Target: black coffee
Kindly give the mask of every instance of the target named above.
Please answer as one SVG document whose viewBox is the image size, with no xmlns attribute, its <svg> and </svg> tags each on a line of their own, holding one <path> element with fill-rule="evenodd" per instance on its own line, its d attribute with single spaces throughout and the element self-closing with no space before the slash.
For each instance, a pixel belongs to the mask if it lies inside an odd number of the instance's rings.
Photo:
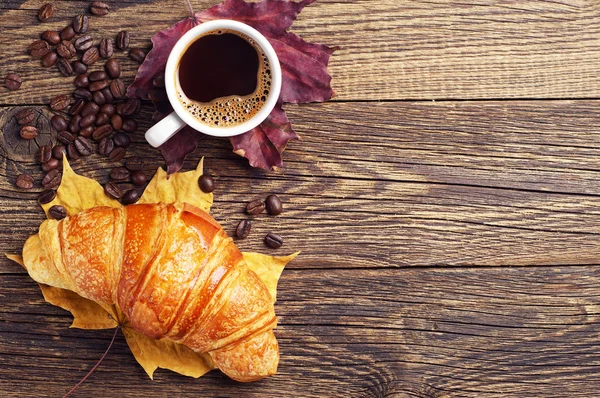
<svg viewBox="0 0 600 398">
<path fill-rule="evenodd" d="M 196 119 L 205 124 L 216 127 L 228 127 L 240 124 L 252 118 L 263 106 L 269 93 L 271 82 L 270 68 L 267 57 L 252 39 L 240 33 L 226 30 L 218 30 L 205 34 L 190 45 L 180 60 L 178 71 L 178 94 L 180 101 Z"/>
</svg>

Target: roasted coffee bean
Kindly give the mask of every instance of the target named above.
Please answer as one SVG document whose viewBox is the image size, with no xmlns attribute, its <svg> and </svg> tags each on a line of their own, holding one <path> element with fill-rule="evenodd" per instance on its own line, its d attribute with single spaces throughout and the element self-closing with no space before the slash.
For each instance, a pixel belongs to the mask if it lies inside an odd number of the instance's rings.
<svg viewBox="0 0 600 398">
<path fill-rule="evenodd" d="M 50 122 L 52 126 L 55 130 L 59 132 L 67 129 L 68 124 L 66 119 L 61 115 L 55 115 L 51 118 Z"/>
<path fill-rule="evenodd" d="M 265 203 L 267 212 L 271 215 L 275 216 L 281 214 L 283 207 L 282 203 L 280 199 L 277 195 L 270 195 L 266 197 Z"/>
<path fill-rule="evenodd" d="M 163 73 L 159 74 L 154 77 L 152 82 L 154 87 L 160 88 L 165 87 L 165 77 Z"/>
<path fill-rule="evenodd" d="M 74 47 L 79 51 L 83 52 L 87 50 L 92 47 L 93 43 L 93 38 L 89 35 L 85 35 L 76 39 L 74 43 Z"/>
<path fill-rule="evenodd" d="M 72 25 L 69 25 L 61 30 L 60 34 L 60 38 L 63 40 L 72 40 L 76 35 L 76 33 L 73 28 Z"/>
<path fill-rule="evenodd" d="M 90 114 L 97 114 L 99 111 L 100 107 L 96 104 L 93 102 L 88 102 L 84 107 L 81 112 L 82 117 L 86 116 Z"/>
<path fill-rule="evenodd" d="M 82 110 L 85 105 L 85 101 L 82 99 L 77 99 L 74 104 L 70 107 L 69 112 L 70 115 L 74 116 L 80 114 Z"/>
<path fill-rule="evenodd" d="M 42 185 L 44 189 L 52 189 L 57 188 L 60 184 L 62 176 L 58 169 L 54 168 L 49 171 L 48 172 L 43 178 L 42 183 Z M 51 161 L 53 160 L 57 160 L 55 159 L 51 159 Z"/>
<path fill-rule="evenodd" d="M 20 134 L 21 138 L 28 140 L 34 139 L 38 136 L 38 131 L 36 127 L 34 126 L 25 125 L 20 128 Z"/>
<path fill-rule="evenodd" d="M 113 47 L 113 43 L 111 39 L 104 38 L 100 40 L 99 47 L 99 52 L 101 57 L 106 59 L 112 57 L 114 51 Z"/>
<path fill-rule="evenodd" d="M 34 56 L 35 57 L 41 57 L 47 54 L 50 50 L 50 48 L 47 42 L 43 40 L 37 40 L 33 42 L 29 45 L 30 55 Z"/>
<path fill-rule="evenodd" d="M 87 50 L 86 50 L 82 56 L 81 60 L 85 65 L 89 66 L 93 64 L 98 61 L 99 57 L 99 52 L 97 48 L 98 47 L 92 47 Z"/>
<path fill-rule="evenodd" d="M 133 114 L 137 111 L 138 107 L 138 106 L 141 102 L 137 99 L 131 98 L 126 100 L 123 104 L 122 111 L 122 115 L 125 116 L 129 116 Z"/>
<path fill-rule="evenodd" d="M 108 182 L 104 187 L 104 191 L 106 195 L 112 198 L 117 200 L 121 198 L 122 194 L 121 190 L 117 184 L 113 182 Z"/>
<path fill-rule="evenodd" d="M 81 156 L 88 156 L 92 154 L 93 152 L 93 146 L 91 142 L 86 138 L 81 136 L 78 136 L 74 142 L 74 145 L 77 150 Z"/>
<path fill-rule="evenodd" d="M 257 215 L 265 211 L 265 205 L 264 201 L 258 199 L 248 203 L 245 210 L 247 214 L 252 215 Z"/>
<path fill-rule="evenodd" d="M 132 183 L 137 186 L 140 186 L 145 184 L 147 180 L 147 177 L 145 173 L 141 170 L 135 170 L 137 171 L 133 171 L 131 175 Z"/>
<path fill-rule="evenodd" d="M 128 189 L 123 195 L 121 200 L 122 204 L 127 205 L 133 204 L 137 202 L 140 198 L 140 194 L 134 189 Z"/>
<path fill-rule="evenodd" d="M 105 69 L 109 76 L 114 79 L 119 77 L 121 72 L 120 63 L 114 58 L 110 58 L 105 64 Z"/>
<path fill-rule="evenodd" d="M 76 89 L 72 92 L 72 96 L 76 99 L 81 99 L 87 101 L 88 101 L 92 100 L 93 96 L 91 92 L 88 89 L 81 87 Z"/>
<path fill-rule="evenodd" d="M 73 70 L 75 73 L 80 75 L 86 73 L 88 68 L 87 67 L 87 66 L 80 61 L 74 61 L 72 65 Z"/>
<path fill-rule="evenodd" d="M 112 134 L 113 130 L 112 126 L 108 124 L 105 124 L 95 129 L 92 134 L 92 138 L 97 141 L 99 141 L 106 137 L 110 136 Z"/>
<path fill-rule="evenodd" d="M 104 105 L 106 102 L 106 100 L 102 92 L 103 91 L 96 91 L 94 92 L 93 93 L 92 100 L 98 105 Z"/>
<path fill-rule="evenodd" d="M 19 75 L 18 75 L 14 73 L 8 73 L 6 77 L 4 82 L 4 86 L 8 89 L 13 91 L 18 89 L 21 87 L 22 81 L 22 80 Z"/>
<path fill-rule="evenodd" d="M 121 147 L 116 147 L 110 152 L 109 157 L 109 159 L 114 162 L 118 162 L 122 160 L 125 156 L 126 152 L 125 148 Z"/>
<path fill-rule="evenodd" d="M 105 113 L 109 118 L 115 113 L 115 109 L 114 105 L 108 103 L 101 106 L 100 111 L 101 113 Z"/>
<path fill-rule="evenodd" d="M 38 14 L 38 18 L 41 22 L 45 22 L 47 21 L 53 16 L 55 8 L 53 4 L 51 3 L 46 3 L 39 9 Z"/>
<path fill-rule="evenodd" d="M 129 170 L 124 167 L 116 167 L 111 170 L 110 174 L 110 178 L 114 179 L 115 180 L 124 181 L 129 179 L 130 175 L 130 174 Z"/>
<path fill-rule="evenodd" d="M 140 170 L 144 167 L 144 163 L 143 159 L 137 156 L 133 156 L 129 158 L 128 158 L 125 163 L 125 167 L 131 171 L 136 171 Z"/>
<path fill-rule="evenodd" d="M 63 155 L 66 154 L 66 146 L 64 145 L 62 145 L 58 144 L 60 145 L 55 145 L 52 149 L 52 157 L 56 159 L 61 160 L 63 159 Z"/>
<path fill-rule="evenodd" d="M 47 161 L 48 162 L 43 163 L 41 167 L 44 172 L 48 172 L 52 170 L 54 170 L 58 168 L 60 164 L 59 160 L 55 159 L 56 158 L 52 158 Z"/>
<path fill-rule="evenodd" d="M 75 87 L 79 88 L 83 88 L 88 87 L 89 83 L 89 79 L 87 74 L 85 73 L 79 75 L 74 79 L 74 83 Z"/>
<path fill-rule="evenodd" d="M 57 53 L 53 51 L 51 51 L 42 57 L 41 61 L 41 65 L 44 67 L 50 67 L 56 64 L 58 57 Z"/>
<path fill-rule="evenodd" d="M 122 98 L 125 94 L 125 86 L 123 80 L 119 78 L 113 80 L 110 84 L 110 89 L 111 93 L 114 97 L 115 98 Z"/>
<path fill-rule="evenodd" d="M 79 133 L 80 129 L 79 123 L 82 117 L 79 115 L 75 115 L 71 120 L 69 124 L 69 131 L 74 134 L 75 134 Z M 73 141 L 74 142 L 76 136 Z"/>
<path fill-rule="evenodd" d="M 65 109 L 69 106 L 71 102 L 71 98 L 67 95 L 66 94 L 62 94 L 56 96 L 51 100 L 49 105 L 51 109 L 55 110 L 56 111 L 61 111 Z"/>
<path fill-rule="evenodd" d="M 88 77 L 90 82 L 93 82 L 107 79 L 108 76 L 107 76 L 106 72 L 102 71 L 94 71 L 90 73 L 89 73 Z"/>
<path fill-rule="evenodd" d="M 118 147 L 122 147 L 127 148 L 131 143 L 131 139 L 128 134 L 127 134 L 123 132 L 117 132 L 113 137 L 114 144 Z"/>
<path fill-rule="evenodd" d="M 90 114 L 83 117 L 82 118 L 80 122 L 80 126 L 82 129 L 93 125 L 96 121 L 96 115 L 94 114 Z"/>
<path fill-rule="evenodd" d="M 65 218 L 67 216 L 67 212 L 65 207 L 61 205 L 53 205 L 48 211 L 48 215 L 53 219 L 57 220 L 61 220 Z"/>
<path fill-rule="evenodd" d="M 124 102 L 120 102 L 122 103 L 118 103 L 115 108 L 117 114 L 123 116 L 122 109 L 123 111 Z"/>
<path fill-rule="evenodd" d="M 16 113 L 17 124 L 22 125 L 28 124 L 30 123 L 35 119 L 36 113 L 33 108 L 25 108 Z"/>
<path fill-rule="evenodd" d="M 101 90 L 101 91 L 104 96 L 106 103 L 111 104 L 114 102 L 114 98 L 109 88 L 108 87 Z"/>
<path fill-rule="evenodd" d="M 111 117 L 111 123 L 112 127 L 116 130 L 120 130 L 122 127 L 123 123 L 121 115 L 115 114 Z"/>
<path fill-rule="evenodd" d="M 98 145 L 98 152 L 103 155 L 109 155 L 112 151 L 114 148 L 114 143 L 111 138 L 107 137 L 106 137 L 101 140 L 100 141 Z"/>
<path fill-rule="evenodd" d="M 163 88 L 153 88 L 148 91 L 148 97 L 151 101 L 156 102 L 167 101 L 168 97 L 165 89 Z"/>
<path fill-rule="evenodd" d="M 57 66 L 59 70 L 60 73 L 64 76 L 70 76 L 73 74 L 73 70 L 70 62 L 63 58 L 60 58 L 57 62 Z"/>
<path fill-rule="evenodd" d="M 59 141 L 64 144 L 67 145 L 74 142 L 75 138 L 75 136 L 68 131 L 60 131 L 57 136 L 58 141 Z"/>
<path fill-rule="evenodd" d="M 138 48 L 132 48 L 129 52 L 129 57 L 136 62 L 140 63 L 141 64 L 144 60 L 146 56 L 146 54 L 142 49 Z"/>
<path fill-rule="evenodd" d="M 88 17 L 84 15 L 80 15 L 76 16 L 73 20 L 72 24 L 73 30 L 77 33 L 84 33 L 87 31 L 88 27 Z"/>
<path fill-rule="evenodd" d="M 52 158 L 52 148 L 48 145 L 43 145 L 39 147 L 38 155 L 38 159 L 40 163 L 44 163 L 48 161 Z"/>
<path fill-rule="evenodd" d="M 76 53 L 76 50 L 74 46 L 71 42 L 66 40 L 62 40 L 57 46 L 56 49 L 57 53 L 63 58 L 68 59 L 72 58 Z"/>
<path fill-rule="evenodd" d="M 103 79 L 105 80 L 95 81 L 90 83 L 88 87 L 89 90 L 93 92 L 96 91 L 101 90 L 109 86 L 109 82 L 107 79 Z"/>
<path fill-rule="evenodd" d="M 213 178 L 209 175 L 208 174 L 204 174 L 200 176 L 198 180 L 198 184 L 203 193 L 209 193 L 213 192 L 214 188 L 214 182 Z"/>
<path fill-rule="evenodd" d="M 78 152 L 73 143 L 67 145 L 67 154 L 69 159 L 73 160 L 77 160 L 79 159 L 81 155 Z"/>
<path fill-rule="evenodd" d="M 272 233 L 268 233 L 264 239 L 264 243 L 270 248 L 275 249 L 280 248 L 283 244 L 283 238 L 280 236 Z"/>
<path fill-rule="evenodd" d="M 95 15 L 102 16 L 104 16 L 108 14 L 109 10 L 109 5 L 103 2 L 97 1 L 93 1 L 90 6 L 90 12 Z"/>
<path fill-rule="evenodd" d="M 92 136 L 94 129 L 95 131 L 95 126 L 92 125 L 81 129 L 79 133 L 79 135 L 85 137 L 85 138 L 89 138 Z"/>
<path fill-rule="evenodd" d="M 38 202 L 41 204 L 46 204 L 52 202 L 56 196 L 56 191 L 50 189 L 42 192 L 38 197 Z"/>
<path fill-rule="evenodd" d="M 138 126 L 136 121 L 132 119 L 128 119 L 123 122 L 122 129 L 123 130 L 126 132 L 132 132 L 136 131 Z"/>
<path fill-rule="evenodd" d="M 118 33 L 116 41 L 117 48 L 120 50 L 126 49 L 129 45 L 130 40 L 130 36 L 128 32 L 126 31 L 122 31 Z"/>
<path fill-rule="evenodd" d="M 251 222 L 248 220 L 244 220 L 240 221 L 236 229 L 236 237 L 239 239 L 245 239 L 249 236 L 251 229 Z"/>
<path fill-rule="evenodd" d="M 57 45 L 60 41 L 60 36 L 58 32 L 56 31 L 47 30 L 41 34 L 41 38 L 47 42 L 52 45 Z"/>
<path fill-rule="evenodd" d="M 20 174 L 16 179 L 16 184 L 19 188 L 24 189 L 31 189 L 33 186 L 33 182 L 34 182 L 33 178 L 29 175 L 25 174 Z"/>
<path fill-rule="evenodd" d="M 97 126 L 107 125 L 110 119 L 107 114 L 101 112 L 97 114 L 96 121 L 97 122 L 95 122 Z"/>
</svg>

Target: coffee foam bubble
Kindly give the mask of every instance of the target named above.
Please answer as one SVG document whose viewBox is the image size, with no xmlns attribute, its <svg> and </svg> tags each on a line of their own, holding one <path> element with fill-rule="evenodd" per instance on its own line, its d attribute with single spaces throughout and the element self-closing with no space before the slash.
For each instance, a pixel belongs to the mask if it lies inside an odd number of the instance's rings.
<svg viewBox="0 0 600 398">
<path fill-rule="evenodd" d="M 272 78 L 270 64 L 266 55 L 252 38 L 239 32 L 229 30 L 221 29 L 217 31 L 207 32 L 205 35 L 229 33 L 235 34 L 250 43 L 256 50 L 259 57 L 259 67 L 257 79 L 257 88 L 252 94 L 245 96 L 230 96 L 218 98 L 210 102 L 206 103 L 195 101 L 187 97 L 179 85 L 178 77 L 176 80 L 178 85 L 177 94 L 180 102 L 187 111 L 195 118 L 203 124 L 213 127 L 230 127 L 241 124 L 251 119 L 261 110 L 269 95 L 271 87 Z"/>
</svg>

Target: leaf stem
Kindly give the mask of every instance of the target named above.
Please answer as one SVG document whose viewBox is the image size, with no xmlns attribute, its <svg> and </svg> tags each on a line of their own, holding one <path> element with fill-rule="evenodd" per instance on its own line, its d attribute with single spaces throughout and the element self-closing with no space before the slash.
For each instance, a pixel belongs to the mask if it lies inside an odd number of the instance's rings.
<svg viewBox="0 0 600 398">
<path fill-rule="evenodd" d="M 116 328 L 111 341 L 108 347 L 100 359 L 90 371 L 71 389 L 68 393 L 63 396 L 63 398 L 67 397 L 79 387 L 95 370 L 100 364 L 104 358 L 105 358 L 113 344 L 117 335 L 118 330 L 120 330 L 120 326 Z"/>
<path fill-rule="evenodd" d="M 189 0 L 185 0 L 185 2 L 187 5 L 190 13 L 190 17 L 194 18 L 194 13 L 193 9 Z"/>
</svg>

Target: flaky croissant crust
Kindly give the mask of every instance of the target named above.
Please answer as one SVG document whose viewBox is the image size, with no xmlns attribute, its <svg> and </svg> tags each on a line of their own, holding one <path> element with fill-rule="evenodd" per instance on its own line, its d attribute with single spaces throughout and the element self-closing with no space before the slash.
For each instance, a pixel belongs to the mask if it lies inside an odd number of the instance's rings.
<svg viewBox="0 0 600 398">
<path fill-rule="evenodd" d="M 218 223 L 207 213 L 187 203 L 166 204 L 165 203 L 132 205 L 121 208 L 98 207 L 89 209 L 60 221 L 48 220 L 41 225 L 38 233 L 27 240 L 23 250 L 23 260 L 31 276 L 38 282 L 69 290 L 104 305 L 116 305 L 127 317 L 132 327 L 152 338 L 167 338 L 200 352 L 210 354 L 214 364 L 230 377 L 239 381 L 252 381 L 276 373 L 279 357 L 279 349 L 273 330 L 277 323 L 271 295 L 259 277 L 247 267 L 240 252 Z"/>
</svg>

